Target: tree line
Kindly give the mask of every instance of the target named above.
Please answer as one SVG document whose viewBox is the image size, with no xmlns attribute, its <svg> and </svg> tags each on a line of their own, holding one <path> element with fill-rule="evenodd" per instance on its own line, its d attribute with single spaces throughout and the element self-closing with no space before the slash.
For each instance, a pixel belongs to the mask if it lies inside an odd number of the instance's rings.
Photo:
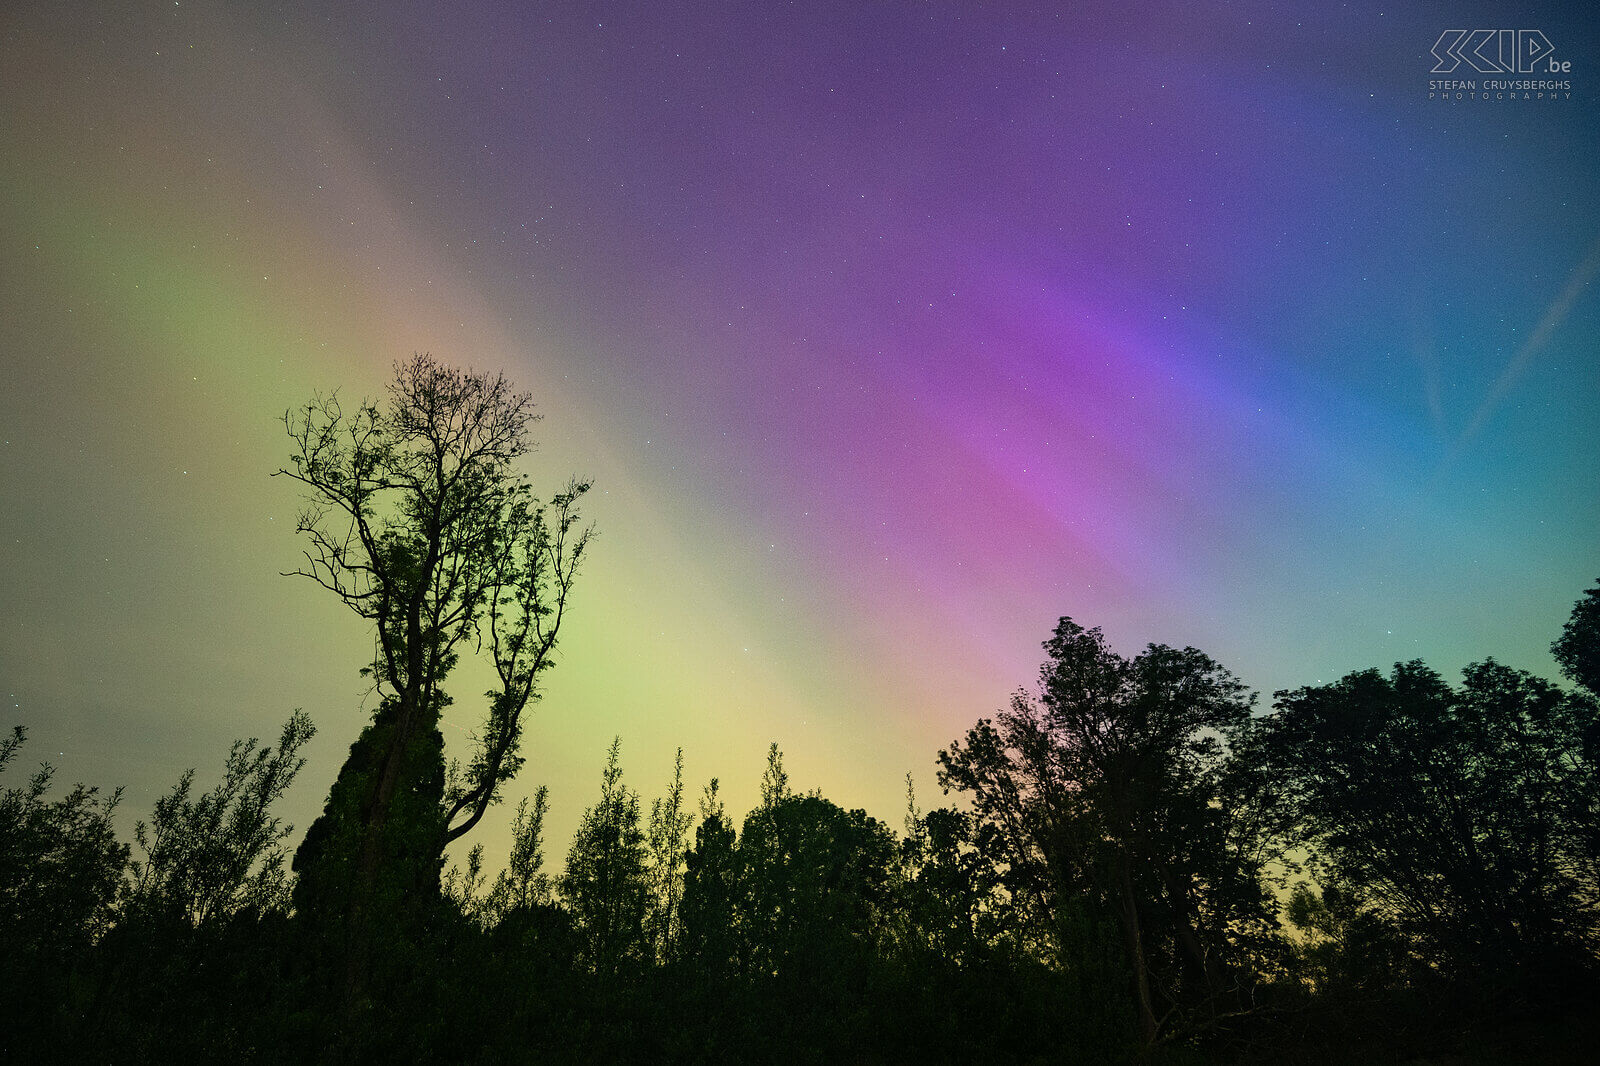
<svg viewBox="0 0 1600 1066">
<path fill-rule="evenodd" d="M 312 722 L 296 711 L 273 745 L 239 741 L 209 792 L 186 773 L 124 843 L 112 827 L 119 795 L 79 786 L 53 799 L 49 766 L 0 793 L 0 1058 L 128 1061 L 651 1061 L 1400 1062 L 1446 1047 L 1481 1061 L 1582 1061 L 1600 960 L 1600 584 L 1584 593 L 1552 647 L 1568 687 L 1486 659 L 1452 683 L 1418 661 L 1275 694 L 1266 712 L 1238 678 L 1198 649 L 1156 645 L 1125 657 L 1098 631 L 1063 617 L 1047 639 L 1037 682 L 940 751 L 937 781 L 948 804 L 923 811 L 910 779 L 900 827 L 791 786 L 778 745 L 769 749 L 758 806 L 739 817 L 726 810 L 715 778 L 694 797 L 681 768 L 650 803 L 624 780 L 619 737 L 562 863 L 546 862 L 544 787 L 518 802 L 506 867 L 486 871 L 481 844 L 447 867 L 447 848 L 473 830 L 520 770 L 524 717 L 556 657 L 560 627 L 593 532 L 580 517 L 581 479 L 541 502 L 514 465 L 531 447 L 532 401 L 497 376 L 460 371 L 421 355 L 398 365 L 386 403 L 319 397 L 284 418 L 293 453 L 282 473 L 304 491 L 302 577 L 329 591 L 372 627 L 374 710 L 297 849 L 273 807 L 301 769 Z M 444 685 L 463 655 L 482 655 L 495 672 L 471 752 L 447 761 L 438 721 L 455 700 Z M 0 747 L 7 774 L 26 738 L 21 726 Z"/>
</svg>

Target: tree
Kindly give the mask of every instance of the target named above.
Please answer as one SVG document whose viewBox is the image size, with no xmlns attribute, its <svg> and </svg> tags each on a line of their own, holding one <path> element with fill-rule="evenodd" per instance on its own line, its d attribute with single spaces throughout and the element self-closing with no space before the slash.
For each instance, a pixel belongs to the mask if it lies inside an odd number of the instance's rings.
<svg viewBox="0 0 1600 1066">
<path fill-rule="evenodd" d="M 1328 882 L 1352 892 L 1372 912 L 1404 934 L 1432 968 L 1454 976 L 1489 980 L 1562 970 L 1595 944 L 1593 829 L 1597 782 L 1584 740 L 1595 728 L 1595 704 L 1521 671 L 1488 661 L 1468 666 L 1458 689 L 1420 662 L 1397 664 L 1387 678 L 1375 669 L 1353 673 L 1334 683 L 1277 693 L 1277 713 L 1265 720 L 1259 735 L 1265 763 L 1280 779 L 1285 831 L 1320 858 Z"/>
<path fill-rule="evenodd" d="M 46 800 L 53 776 L 53 768 L 44 764 L 23 787 L 7 788 L 0 796 L 0 941 L 6 944 L 0 975 L 9 986 L 34 962 L 66 963 L 93 944 L 110 924 L 129 849 L 117 841 L 111 820 L 122 790 L 102 797 L 95 788 L 78 785 L 61 799 Z M 17 725 L 9 738 L 0 739 L 0 772 L 11 761 L 26 740 L 26 729 Z"/>
<path fill-rule="evenodd" d="M 615 978 L 624 965 L 641 961 L 646 947 L 644 922 L 649 896 L 649 875 L 645 835 L 640 826 L 640 797 L 621 781 L 619 737 L 608 750 L 600 800 L 585 812 L 568 855 L 561 891 L 585 944 L 586 965 L 604 979 Z"/>
<path fill-rule="evenodd" d="M 776 1046 L 796 1047 L 828 1040 L 858 1051 L 881 1025 L 872 1006 L 884 947 L 891 939 L 893 926 L 895 839 L 889 828 L 860 810 L 846 811 L 815 793 L 804 795 L 787 794 L 752 811 L 744 821 L 736 853 L 735 941 L 746 992 L 773 1006 L 764 1025 Z"/>
<path fill-rule="evenodd" d="M 548 787 L 540 786 L 535 793 L 531 809 L 527 797 L 520 800 L 512 823 L 512 845 L 507 865 L 489 883 L 483 865 L 483 844 L 476 844 L 467 854 L 465 868 L 452 864 L 445 872 L 441 882 L 441 895 L 457 912 L 482 929 L 497 928 L 510 914 L 530 912 L 551 905 L 554 886 L 551 877 L 543 871 L 543 823 L 548 810 Z"/>
<path fill-rule="evenodd" d="M 1368 1000 L 1392 994 L 1403 985 L 1412 960 L 1402 936 L 1374 910 L 1336 883 L 1326 884 L 1319 893 L 1302 881 L 1294 886 L 1285 908 L 1285 918 L 1298 935 L 1289 941 L 1289 972 L 1326 1003 L 1347 1007 L 1352 1000 Z"/>
<path fill-rule="evenodd" d="M 385 405 L 369 400 L 347 408 L 336 394 L 318 397 L 283 418 L 294 449 L 288 467 L 278 472 L 303 486 L 305 504 L 296 527 L 308 542 L 303 566 L 293 572 L 325 588 L 374 627 L 374 659 L 366 669 L 379 696 L 375 715 L 353 746 L 323 810 L 295 857 L 297 909 L 343 926 L 355 985 L 360 985 L 362 943 L 371 930 L 386 929 L 414 903 L 437 898 L 444 847 L 474 827 L 519 767 L 523 712 L 538 695 L 539 675 L 550 666 L 571 589 L 592 532 L 579 524 L 578 503 L 589 484 L 575 480 L 543 507 L 513 465 L 530 450 L 529 427 L 536 418 L 529 395 L 514 392 L 503 376 L 453 369 L 425 354 L 398 363 Z M 452 700 L 442 686 L 464 650 L 483 653 L 497 676 L 471 756 L 446 776 L 438 721 Z"/>
<path fill-rule="evenodd" d="M 194 770 L 187 770 L 169 793 L 157 801 L 151 821 L 137 823 L 134 837 L 145 858 L 132 863 L 126 903 L 135 911 L 173 916 L 196 926 L 253 908 L 258 913 L 287 910 L 289 894 L 282 843 L 294 829 L 271 814 L 272 805 L 285 793 L 304 764 L 299 752 L 316 731 L 308 716 L 297 710 L 284 725 L 276 748 L 259 746 L 257 738 L 235 742 L 227 758 L 223 781 L 202 796 L 192 797 Z"/>
<path fill-rule="evenodd" d="M 485 891 L 484 848 L 480 842 L 468 851 L 464 868 L 453 863 L 444 871 L 440 885 L 440 897 L 456 912 L 480 928 L 492 926 L 496 920 L 491 895 Z"/>
<path fill-rule="evenodd" d="M 1229 814 L 1219 804 L 1230 739 L 1247 730 L 1253 698 L 1231 674 L 1198 650 L 1153 645 L 1131 660 L 1111 651 L 1102 633 L 1062 618 L 1048 642 L 1037 698 L 1020 691 L 996 721 L 983 720 L 941 756 L 940 784 L 969 794 L 981 842 L 1005 869 L 1005 886 L 1037 945 L 1059 947 L 1060 924 L 1074 900 L 1087 896 L 1096 912 L 1120 926 L 1143 1039 L 1156 1040 L 1161 1016 L 1174 1009 L 1199 1022 L 1237 1006 L 1237 988 L 1229 961 L 1238 929 L 1270 921 L 1258 873 L 1225 832 Z"/>
<path fill-rule="evenodd" d="M 751 812 L 743 824 L 737 851 L 740 920 L 748 975 L 798 974 L 803 980 L 818 981 L 835 966 L 843 979 L 850 958 L 862 959 L 874 949 L 879 935 L 887 933 L 895 843 L 891 830 L 861 810 L 846 811 L 815 793 L 805 796 L 773 793 L 779 797 Z"/>
<path fill-rule="evenodd" d="M 994 863 L 972 842 L 974 819 L 965 812 L 943 807 L 923 814 L 916 810 L 908 776 L 908 810 L 905 836 L 900 843 L 899 931 L 902 950 L 921 966 L 930 960 L 970 965 L 1004 936 L 1005 901 L 1000 890 L 1002 878 Z"/>
<path fill-rule="evenodd" d="M 649 842 L 651 881 L 651 895 L 647 926 L 655 957 L 664 961 L 670 957 L 677 942 L 681 920 L 680 907 L 683 894 L 683 867 L 685 859 L 687 833 L 694 819 L 684 804 L 682 748 L 676 751 L 673 779 L 666 795 L 653 801 L 649 822 Z"/>
<path fill-rule="evenodd" d="M 783 766 L 782 753 L 777 743 L 773 741 L 769 747 L 766 766 L 760 787 L 761 807 L 770 809 L 790 796 L 788 776 Z"/>
<path fill-rule="evenodd" d="M 1560 637 L 1553 644 L 1552 651 L 1566 677 L 1600 699 L 1600 583 L 1586 591 L 1576 603 Z"/>
<path fill-rule="evenodd" d="M 695 833 L 695 843 L 685 857 L 684 885 L 681 906 L 679 954 L 692 965 L 692 970 L 714 984 L 725 980 L 733 970 L 736 952 L 734 907 L 738 881 L 736 862 L 737 837 L 720 798 L 718 780 L 713 778 L 705 789 L 699 805 L 700 821 Z"/>
<path fill-rule="evenodd" d="M 548 810 L 548 788 L 542 785 L 536 790 L 531 809 L 526 798 L 520 801 L 513 822 L 513 840 L 507 868 L 501 871 L 491 892 L 495 913 L 502 916 L 510 911 L 530 909 L 550 903 L 552 888 L 551 877 L 543 871 L 543 823 Z"/>
</svg>

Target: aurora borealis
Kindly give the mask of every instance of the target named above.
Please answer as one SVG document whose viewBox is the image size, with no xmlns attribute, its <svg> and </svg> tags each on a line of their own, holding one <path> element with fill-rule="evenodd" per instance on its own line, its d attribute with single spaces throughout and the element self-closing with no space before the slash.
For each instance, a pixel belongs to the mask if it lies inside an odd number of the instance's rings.
<svg viewBox="0 0 1600 1066">
<path fill-rule="evenodd" d="M 376 394 L 393 360 L 415 351 L 508 374 L 541 405 L 533 483 L 548 495 L 572 473 L 593 476 L 597 540 L 511 796 L 552 786 L 552 855 L 593 795 L 606 743 L 620 733 L 629 783 L 655 795 L 680 744 L 693 787 L 720 776 L 735 810 L 754 795 L 767 742 L 783 746 L 794 783 L 895 822 L 907 770 L 932 802 L 934 752 L 1036 675 L 1040 643 L 1060 614 L 1100 627 L 1128 654 L 1150 641 L 1201 647 L 1262 693 L 1419 657 L 1448 675 L 1485 655 L 1553 677 L 1548 648 L 1578 593 L 1600 575 L 1600 95 L 1600 26 L 1577 17 L 1472 3 L 1419 14 L 1380 4 L 1073 4 L 1027 11 L 958 3 L 420 5 L 10 4 L 0 23 L 3 392 L 0 396 L 0 692 L 64 779 L 126 785 L 135 816 L 188 765 L 213 774 L 233 736 L 268 735 L 297 706 L 321 729 L 294 799 L 293 821 L 305 827 L 365 716 L 362 626 L 312 586 L 277 576 L 298 558 L 281 413 L 321 389 Z M 1573 71 L 1567 100 L 1428 100 L 1431 48 L 1446 28 L 1538 25 Z M 481 681 L 463 673 L 452 729 L 471 728 Z"/>
</svg>

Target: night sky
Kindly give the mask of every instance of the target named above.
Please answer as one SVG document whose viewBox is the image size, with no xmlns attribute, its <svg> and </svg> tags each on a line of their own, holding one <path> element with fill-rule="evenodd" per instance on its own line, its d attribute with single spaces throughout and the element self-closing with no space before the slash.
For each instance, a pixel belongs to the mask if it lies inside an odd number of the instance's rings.
<svg viewBox="0 0 1600 1066">
<path fill-rule="evenodd" d="M 282 413 L 320 390 L 377 394 L 396 359 L 417 351 L 511 376 L 543 412 L 528 473 L 546 495 L 577 473 L 597 481 L 588 511 L 600 530 L 509 797 L 552 786 L 550 856 L 558 864 L 581 809 L 595 800 L 606 743 L 620 733 L 628 783 L 658 795 L 680 744 L 692 790 L 719 775 L 737 812 L 753 803 L 767 743 L 782 745 L 793 783 L 898 823 L 906 771 L 934 804 L 934 753 L 1032 679 L 1057 616 L 1101 626 L 1125 654 L 1151 641 L 1202 647 L 1262 694 L 1419 656 L 1448 674 L 1485 655 L 1554 677 L 1548 646 L 1600 563 L 1600 27 L 1578 5 L 1204 4 L 707 3 L 463 5 L 167 3 L 7 3 L 0 28 L 0 695 L 32 736 L 24 762 L 52 761 L 65 781 L 128 785 L 127 815 L 140 817 L 188 765 L 212 781 L 234 736 L 269 735 L 299 706 L 321 727 L 287 813 L 304 829 L 374 703 L 357 672 L 372 650 L 363 624 L 311 583 L 277 576 L 298 560 Z M 1570 98 L 1428 100 L 1432 48 L 1444 29 L 1537 26 L 1570 68 Z M 444 732 L 460 752 L 488 678 L 461 670 Z M 479 834 L 499 862 L 505 819 Z"/>
</svg>

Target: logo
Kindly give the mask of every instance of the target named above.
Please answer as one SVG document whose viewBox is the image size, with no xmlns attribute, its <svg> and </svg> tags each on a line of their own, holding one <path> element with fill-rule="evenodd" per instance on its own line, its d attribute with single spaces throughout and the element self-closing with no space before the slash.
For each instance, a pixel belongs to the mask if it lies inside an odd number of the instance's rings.
<svg viewBox="0 0 1600 1066">
<path fill-rule="evenodd" d="M 1535 29 L 1453 29 L 1442 31 L 1430 51 L 1435 62 L 1427 85 L 1429 101 L 1571 101 L 1573 94 L 1572 60 L 1557 59 L 1555 47 L 1543 31 Z"/>
<path fill-rule="evenodd" d="M 1481 74 L 1571 73 L 1571 61 L 1557 61 L 1553 56 L 1555 48 L 1541 30 L 1482 29 L 1468 30 L 1453 29 L 1443 31 L 1430 51 L 1436 62 L 1431 73 L 1444 74 L 1455 72 L 1464 63 L 1474 71 Z"/>
</svg>

